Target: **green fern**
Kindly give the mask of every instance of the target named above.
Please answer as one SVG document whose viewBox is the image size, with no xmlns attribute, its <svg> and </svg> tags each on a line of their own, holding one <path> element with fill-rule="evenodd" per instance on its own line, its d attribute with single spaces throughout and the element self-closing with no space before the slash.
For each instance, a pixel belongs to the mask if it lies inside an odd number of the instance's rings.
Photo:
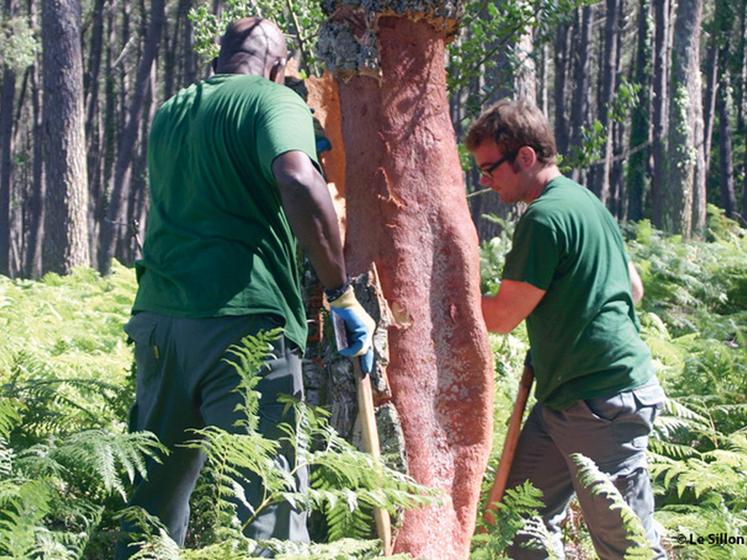
<svg viewBox="0 0 747 560">
<path fill-rule="evenodd" d="M 600 471 L 592 460 L 579 453 L 573 453 L 570 457 L 578 469 L 577 476 L 581 484 L 595 496 L 601 496 L 610 501 L 610 509 L 619 511 L 622 524 L 626 532 L 627 538 L 636 545 L 627 549 L 624 556 L 625 560 L 641 560 L 653 558 L 653 552 L 647 538 L 639 517 L 635 513 L 626 503 L 618 490 L 606 475 Z"/>
</svg>

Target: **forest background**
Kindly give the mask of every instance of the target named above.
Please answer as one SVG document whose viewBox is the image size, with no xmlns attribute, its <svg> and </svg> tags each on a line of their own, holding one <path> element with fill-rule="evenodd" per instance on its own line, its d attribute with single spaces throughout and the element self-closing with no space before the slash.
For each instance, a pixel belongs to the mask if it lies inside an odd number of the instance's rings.
<svg viewBox="0 0 747 560">
<path fill-rule="evenodd" d="M 135 287 L 131 272 L 112 263 L 114 258 L 129 266 L 137 255 L 147 217 L 146 162 L 148 125 L 158 105 L 182 87 L 209 75 L 208 46 L 221 28 L 214 15 L 241 8 L 273 18 L 282 26 L 306 76 L 324 70 L 313 48 L 323 16 L 322 4 L 287 0 L 230 1 L 164 0 L 2 0 L 0 131 L 0 373 L 2 396 L 0 411 L 0 551 L 11 557 L 100 557 L 113 538 L 113 512 L 123 505 L 117 494 L 140 464 L 133 457 L 153 451 L 153 441 L 121 441 L 132 379 L 126 374 L 131 356 L 120 335 Z M 676 542 L 681 535 L 747 534 L 747 350 L 747 243 L 743 226 L 747 215 L 746 28 L 747 1 L 650 1 L 515 0 L 492 2 L 461 2 L 462 29 L 452 42 L 447 57 L 451 117 L 459 140 L 482 107 L 505 96 L 531 98 L 551 117 L 565 171 L 594 191 L 624 226 L 630 253 L 642 272 L 647 292 L 641 312 L 644 331 L 672 401 L 659 422 L 651 450 L 661 521 L 666 526 L 668 550 L 684 558 L 747 558 L 744 547 L 684 547 Z M 467 153 L 462 149 L 468 200 L 482 246 L 483 291 L 495 291 L 515 216 L 480 188 Z M 521 334 L 491 339 L 497 356 L 494 452 L 486 479 L 491 479 L 526 343 Z M 532 515 L 531 494 L 525 494 L 508 507 L 502 531 L 474 546 L 474 558 L 496 558 L 504 542 Z M 570 554 L 591 558 L 589 538 L 575 516 L 566 528 Z M 220 512 L 200 512 L 190 546 L 199 547 L 217 539 L 213 525 Z M 329 520 L 336 533 L 364 537 L 361 519 Z M 393 497 L 402 482 L 391 478 L 391 503 L 407 502 Z M 103 278 L 80 265 L 114 273 Z M 364 503 L 366 484 L 355 489 Z"/>
</svg>

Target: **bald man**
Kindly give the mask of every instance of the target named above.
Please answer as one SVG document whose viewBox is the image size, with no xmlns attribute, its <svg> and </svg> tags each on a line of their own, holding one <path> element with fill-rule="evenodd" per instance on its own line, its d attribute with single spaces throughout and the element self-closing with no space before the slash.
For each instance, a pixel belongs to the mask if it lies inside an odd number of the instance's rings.
<svg viewBox="0 0 747 560">
<path fill-rule="evenodd" d="M 148 480 L 137 480 L 130 503 L 158 517 L 178 544 L 183 545 L 189 519 L 189 499 L 205 460 L 201 453 L 178 445 L 195 437 L 188 430 L 213 425 L 234 433 L 243 414 L 234 410 L 243 400 L 234 390 L 240 378 L 226 360 L 228 347 L 248 335 L 275 328 L 283 330 L 260 374 L 260 433 L 277 441 L 284 436 L 278 425 L 296 421 L 278 400 L 280 393 L 302 398 L 301 356 L 305 346 L 307 330 L 295 258 L 297 238 L 324 285 L 331 310 L 345 321 L 351 343 L 345 355 L 359 356 L 364 371 L 371 371 L 373 322 L 356 301 L 346 273 L 335 212 L 317 161 L 311 113 L 300 97 L 282 85 L 287 54 L 283 34 L 271 21 L 249 17 L 230 25 L 222 39 L 214 76 L 180 91 L 160 108 L 152 123 L 149 142 L 150 215 L 141 259 L 136 263 L 138 290 L 126 331 L 135 346 L 137 374 L 135 405 L 131 414 L 131 430 L 151 430 L 171 451 L 161 464 L 148 462 Z M 243 523 L 253 518 L 244 533 L 251 538 L 308 541 L 305 512 L 295 511 L 286 501 L 263 507 L 254 517 L 252 512 L 263 500 L 263 489 L 258 478 L 249 472 L 241 482 L 249 505 L 237 502 L 237 512 Z M 122 527 L 131 534 L 118 547 L 117 558 L 127 558 L 136 551 L 133 526 Z M 294 463 L 293 450 L 282 443 L 276 466 L 289 472 Z M 306 471 L 300 468 L 294 474 L 297 491 L 306 488 Z"/>
</svg>

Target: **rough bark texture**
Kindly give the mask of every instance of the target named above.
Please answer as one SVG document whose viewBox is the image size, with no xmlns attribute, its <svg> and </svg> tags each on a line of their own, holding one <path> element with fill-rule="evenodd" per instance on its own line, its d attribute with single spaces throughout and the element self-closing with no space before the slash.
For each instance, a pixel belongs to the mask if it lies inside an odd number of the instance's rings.
<svg viewBox="0 0 747 560">
<path fill-rule="evenodd" d="M 594 6 L 585 6 L 581 9 L 581 14 L 577 15 L 575 28 L 577 35 L 576 51 L 574 55 L 574 67 L 573 94 L 571 112 L 571 134 L 569 151 L 580 148 L 583 142 L 582 133 L 584 124 L 586 123 L 589 103 L 589 96 L 590 56 L 592 36 L 592 25 L 594 17 Z M 573 180 L 582 180 L 580 169 L 575 168 L 572 173 Z"/>
<path fill-rule="evenodd" d="M 662 227 L 662 215 L 667 176 L 666 137 L 668 125 L 667 113 L 668 101 L 668 77 L 669 19 L 669 0 L 653 0 L 652 6 L 654 11 L 655 31 L 653 93 L 653 126 L 652 149 L 654 174 L 651 191 L 652 201 L 652 215 L 654 224 L 658 227 Z"/>
<path fill-rule="evenodd" d="M 696 170 L 697 166 L 703 167 L 701 84 L 699 66 L 700 27 L 702 18 L 702 0 L 681 0 L 678 4 L 673 41 L 668 135 L 667 139 L 668 153 L 668 177 L 662 214 L 662 226 L 667 231 L 689 237 L 692 230 L 692 207 L 695 181 L 700 178 Z"/>
<path fill-rule="evenodd" d="M 418 482 L 444 489 L 448 500 L 444 506 L 407 512 L 394 550 L 433 560 L 467 558 L 481 482 L 490 446 L 492 381 L 491 359 L 479 302 L 477 237 L 469 217 L 446 95 L 443 33 L 425 21 L 414 21 L 407 17 L 380 17 L 376 23 L 381 73 L 377 80 L 375 66 L 362 64 L 371 75 L 355 75 L 339 85 L 346 153 L 346 191 L 348 222 L 346 249 L 350 273 L 364 272 L 375 261 L 395 324 L 390 330 L 390 361 L 388 374 L 395 406 L 402 420 L 410 472 Z"/>
<path fill-rule="evenodd" d="M 74 266 L 90 265 L 87 220 L 87 197 L 86 149 L 84 133 L 83 78 L 80 38 L 80 5 L 78 0 L 51 0 L 43 2 L 42 14 L 43 70 L 44 98 L 43 109 L 43 129 L 47 187 L 46 196 L 45 234 L 43 252 L 43 270 L 67 274 Z"/>
<path fill-rule="evenodd" d="M 653 31 L 651 24 L 651 5 L 648 0 L 644 0 L 639 4 L 638 23 L 638 38 L 633 81 L 641 86 L 638 105 L 634 108 L 632 117 L 629 143 L 630 149 L 630 156 L 628 160 L 627 179 L 627 191 L 628 203 L 625 218 L 637 221 L 644 217 L 646 197 L 650 181 L 650 160 L 651 150 L 649 145 L 651 137 L 650 121 L 651 109 L 651 59 Z"/>
<path fill-rule="evenodd" d="M 565 100 L 566 80 L 567 70 L 571 65 L 568 59 L 569 55 L 567 46 L 568 38 L 569 25 L 565 23 L 561 23 L 558 28 L 554 43 L 554 64 L 555 68 L 554 77 L 554 127 L 557 149 L 560 154 L 567 155 L 568 143 L 568 129 L 565 108 Z"/>
<path fill-rule="evenodd" d="M 720 200 L 720 205 L 724 210 L 726 216 L 733 219 L 737 210 L 736 201 L 733 157 L 732 134 L 730 127 L 732 104 L 731 93 L 728 82 L 730 73 L 724 72 L 719 90 L 717 103 L 719 123 Z"/>
<path fill-rule="evenodd" d="M 102 227 L 101 243 L 99 261 L 99 270 L 103 273 L 108 273 L 111 268 L 111 260 L 115 253 L 119 235 L 128 231 L 124 226 L 130 226 L 126 222 L 132 177 L 132 165 L 139 130 L 144 113 L 145 102 L 150 86 L 151 72 L 162 36 L 162 32 L 165 15 L 165 0 L 154 0 L 151 4 L 150 19 L 143 54 L 138 66 L 137 76 L 128 113 L 127 122 L 123 131 L 113 177 L 111 195 L 105 221 Z"/>
</svg>

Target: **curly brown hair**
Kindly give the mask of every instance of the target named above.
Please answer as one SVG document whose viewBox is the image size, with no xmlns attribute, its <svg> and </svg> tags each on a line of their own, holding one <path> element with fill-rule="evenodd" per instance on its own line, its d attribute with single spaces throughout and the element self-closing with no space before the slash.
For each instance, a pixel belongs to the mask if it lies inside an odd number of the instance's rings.
<svg viewBox="0 0 747 560">
<path fill-rule="evenodd" d="M 547 165 L 554 164 L 557 153 L 554 135 L 544 114 L 533 104 L 524 100 L 518 100 L 502 99 L 485 110 L 471 126 L 466 139 L 466 146 L 472 152 L 486 140 L 492 140 L 510 159 L 514 158 L 522 146 L 531 146 L 537 155 L 539 161 Z"/>
</svg>

